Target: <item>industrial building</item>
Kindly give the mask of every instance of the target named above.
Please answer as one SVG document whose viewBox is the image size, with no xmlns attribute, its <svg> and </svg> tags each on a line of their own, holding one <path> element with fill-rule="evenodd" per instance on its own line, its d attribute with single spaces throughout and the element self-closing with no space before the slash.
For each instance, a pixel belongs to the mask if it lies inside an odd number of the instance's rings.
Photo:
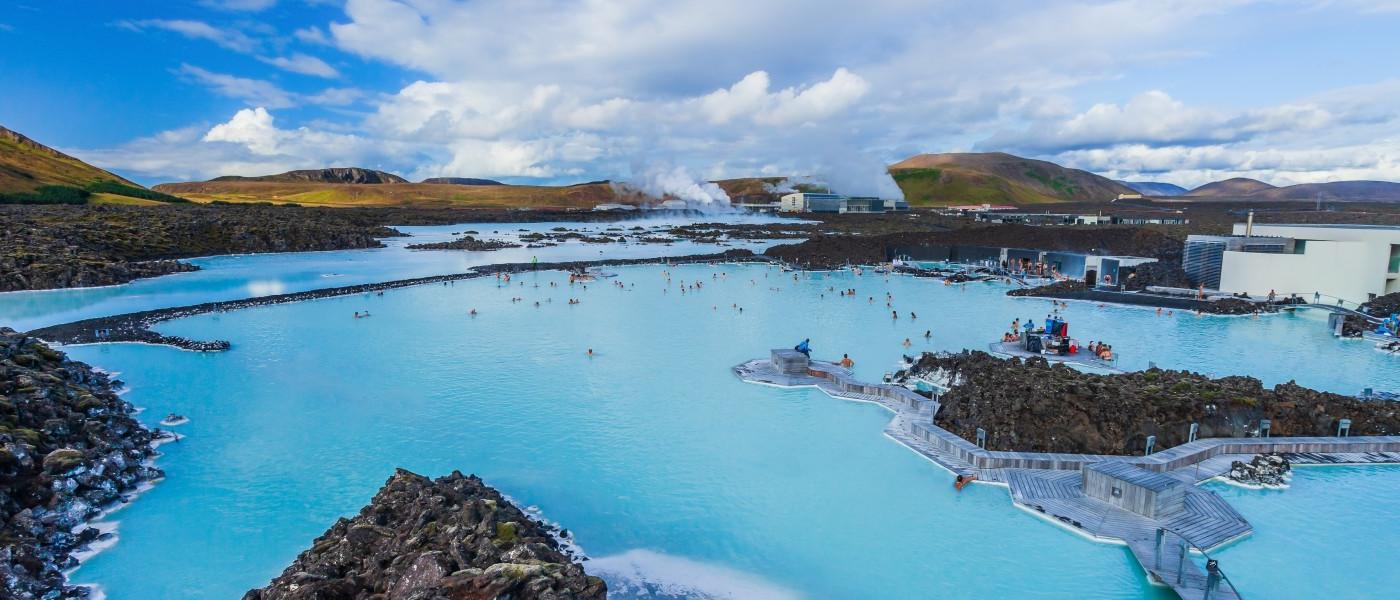
<svg viewBox="0 0 1400 600">
<path fill-rule="evenodd" d="M 778 209 L 783 212 L 848 213 L 879 213 L 891 211 L 909 211 L 909 205 L 902 199 L 882 199 L 874 197 L 850 197 L 838 194 L 798 192 L 781 196 Z"/>
<path fill-rule="evenodd" d="M 1264 297 L 1272 292 L 1280 298 L 1292 295 L 1329 302 L 1361 303 L 1380 295 L 1400 291 L 1400 227 L 1374 225 L 1241 224 L 1235 225 L 1231 236 L 1189 236 L 1184 249 L 1183 266 L 1194 284 L 1228 293 Z"/>
</svg>

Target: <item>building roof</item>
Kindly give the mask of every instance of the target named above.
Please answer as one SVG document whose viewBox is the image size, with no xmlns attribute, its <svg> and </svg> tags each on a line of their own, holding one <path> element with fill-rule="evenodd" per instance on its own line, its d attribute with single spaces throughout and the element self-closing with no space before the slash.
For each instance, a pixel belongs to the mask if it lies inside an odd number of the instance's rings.
<svg viewBox="0 0 1400 600">
<path fill-rule="evenodd" d="M 1186 484 L 1181 481 L 1159 473 L 1151 472 L 1123 461 L 1110 460 L 1091 463 L 1085 466 L 1085 469 L 1094 471 L 1155 492 L 1161 492 Z"/>
<path fill-rule="evenodd" d="M 1400 230 L 1400 225 L 1355 224 L 1313 224 L 1295 223 L 1291 224 L 1273 223 L 1261 223 L 1255 222 L 1254 228 L 1265 227 L 1281 227 L 1314 228 L 1349 229 L 1374 230 Z M 1237 223 L 1237 225 L 1244 225 L 1244 223 Z"/>
</svg>

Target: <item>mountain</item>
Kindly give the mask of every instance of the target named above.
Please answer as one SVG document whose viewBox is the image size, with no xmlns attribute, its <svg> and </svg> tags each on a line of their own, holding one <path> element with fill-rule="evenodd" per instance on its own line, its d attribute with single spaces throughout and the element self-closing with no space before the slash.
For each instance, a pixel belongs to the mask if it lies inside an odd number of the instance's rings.
<svg viewBox="0 0 1400 600">
<path fill-rule="evenodd" d="M 136 188 L 141 187 L 125 179 L 46 146 L 0 125 L 0 192 L 30 192 L 42 186 L 67 186 L 86 189 L 91 184 L 108 182 Z"/>
<path fill-rule="evenodd" d="M 1275 189 L 1273 185 L 1257 180 L 1246 178 L 1232 178 L 1206 184 L 1191 190 L 1183 195 L 1194 197 L 1242 197 L 1249 196 L 1258 192 Z"/>
<path fill-rule="evenodd" d="M 461 185 L 488 186 L 507 185 L 503 183 L 495 180 L 475 178 L 451 177 L 436 177 L 424 179 L 421 183 L 426 184 L 444 184 Z"/>
<path fill-rule="evenodd" d="M 1303 201 L 1314 201 L 1320 197 L 1324 201 L 1381 202 L 1400 202 L 1400 183 L 1384 181 L 1341 181 L 1328 183 L 1302 184 L 1273 188 L 1250 194 L 1247 198 L 1266 198 L 1270 200 Z"/>
<path fill-rule="evenodd" d="M 889 170 L 911 205 L 945 205 L 985 203 L 1022 205 L 1061 202 L 1110 202 L 1120 194 L 1136 193 L 1132 188 L 1086 171 L 1071 169 L 1049 162 L 1024 158 L 1004 153 L 947 153 L 918 155 L 890 166 Z"/>
<path fill-rule="evenodd" d="M 334 167 L 329 168 L 306 170 L 296 170 L 274 175 L 246 177 L 242 176 L 223 176 L 212 179 L 211 182 L 270 182 L 289 183 L 298 182 L 352 184 L 403 184 L 409 182 L 400 176 L 385 172 L 355 167 Z"/>
<path fill-rule="evenodd" d="M 1115 182 L 1130 188 L 1146 196 L 1166 196 L 1170 197 L 1183 195 L 1187 193 L 1187 189 L 1175 184 L 1160 182 L 1135 182 L 1115 180 Z"/>
</svg>

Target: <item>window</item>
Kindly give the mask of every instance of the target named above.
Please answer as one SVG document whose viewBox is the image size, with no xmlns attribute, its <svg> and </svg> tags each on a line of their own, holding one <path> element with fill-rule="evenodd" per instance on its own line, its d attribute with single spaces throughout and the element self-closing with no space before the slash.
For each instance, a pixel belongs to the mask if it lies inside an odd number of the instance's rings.
<svg viewBox="0 0 1400 600">
<path fill-rule="evenodd" d="M 1115 498 L 1121 498 L 1123 494 L 1121 488 L 1117 486 L 1113 486 L 1111 490 L 1111 496 Z"/>
</svg>

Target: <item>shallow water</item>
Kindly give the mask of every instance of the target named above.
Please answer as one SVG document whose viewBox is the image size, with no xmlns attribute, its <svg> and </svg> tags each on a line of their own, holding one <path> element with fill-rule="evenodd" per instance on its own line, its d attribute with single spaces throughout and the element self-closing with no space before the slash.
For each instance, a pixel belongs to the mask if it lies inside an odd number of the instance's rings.
<svg viewBox="0 0 1400 600">
<path fill-rule="evenodd" d="M 163 333 L 232 340 L 232 351 L 210 355 L 128 344 L 69 348 L 77 358 L 121 372 L 148 423 L 171 411 L 191 417 L 184 443 L 166 446 L 160 464 L 171 476 L 120 514 L 121 543 L 82 566 L 73 579 L 100 585 L 112 597 L 230 597 L 266 582 L 338 517 L 359 510 L 397 465 L 435 476 L 457 469 L 473 473 L 571 529 L 614 589 L 778 597 L 864 598 L 967 597 L 1136 597 L 1157 594 L 1123 547 L 1088 542 L 1012 506 L 1004 488 L 978 485 L 955 494 L 949 474 L 880 434 L 890 415 L 877 406 L 838 401 L 811 390 L 782 390 L 741 383 L 729 367 L 810 336 L 818 358 L 854 357 L 858 376 L 875 380 L 904 354 L 927 349 L 983 348 L 1017 317 L 1044 317 L 1048 301 L 1008 298 L 1002 285 L 945 286 L 936 281 L 844 273 L 792 275 L 764 265 L 672 267 L 633 267 L 615 269 L 620 278 L 570 289 L 562 272 L 526 273 L 507 287 L 486 279 L 208 315 L 161 324 Z M 1255 375 L 1270 384 L 1294 378 L 1307 385 L 1355 393 L 1364 385 L 1395 389 L 1388 356 L 1329 337 L 1323 318 L 1305 313 L 1256 319 L 1157 315 L 1149 310 L 1072 303 L 1066 314 L 1076 336 L 1113 342 L 1129 369 L 1147 365 Z M 1257 567 L 1229 562 L 1225 570 L 1240 583 Z M 679 294 L 680 281 L 703 281 L 703 290 Z M 851 288 L 860 296 L 846 299 L 827 289 Z M 351 319 L 359 309 L 373 312 L 370 319 Z M 889 292 L 899 319 L 883 304 Z"/>
<path fill-rule="evenodd" d="M 1395 523 L 1400 522 L 1400 465 L 1296 467 L 1290 487 L 1283 490 L 1252 490 L 1214 481 L 1206 485 L 1229 500 L 1255 527 L 1255 534 L 1213 554 L 1220 562 L 1227 576 L 1250 598 L 1366 598 L 1393 597 L 1400 584 L 1400 536 L 1396 535 Z"/>
<path fill-rule="evenodd" d="M 450 241 L 466 230 L 476 231 L 475 238 L 514 240 L 526 232 L 546 232 L 558 226 L 598 234 L 615 227 L 666 227 L 700 222 L 755 223 L 780 222 L 777 218 L 759 215 L 721 215 L 706 217 L 631 220 L 614 223 L 580 223 L 574 222 L 477 224 L 395 227 L 411 237 L 384 238 L 385 248 L 301 253 L 228 255 L 189 259 L 204 270 L 141 280 L 121 285 L 89 288 L 0 293 L 0 324 L 22 331 L 94 317 L 193 304 L 461 272 L 484 264 L 562 261 L 685 255 L 721 252 L 731 248 L 749 248 L 759 251 L 775 243 L 771 241 L 747 242 L 737 241 L 726 247 L 680 241 L 670 245 L 648 244 L 590 244 L 571 242 L 539 249 L 521 248 L 483 252 L 406 250 L 408 244 Z"/>
</svg>

